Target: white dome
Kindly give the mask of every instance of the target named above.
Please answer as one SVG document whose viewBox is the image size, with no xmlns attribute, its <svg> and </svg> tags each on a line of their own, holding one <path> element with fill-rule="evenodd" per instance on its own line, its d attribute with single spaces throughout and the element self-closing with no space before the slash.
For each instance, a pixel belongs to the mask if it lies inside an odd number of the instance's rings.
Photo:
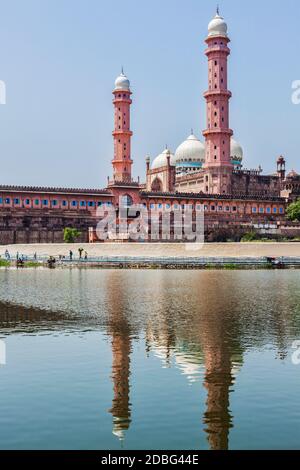
<svg viewBox="0 0 300 470">
<path fill-rule="evenodd" d="M 130 91 L 130 82 L 128 78 L 124 75 L 123 70 L 122 72 L 117 78 L 115 82 L 115 90 L 119 90 Z"/>
<path fill-rule="evenodd" d="M 165 149 L 164 151 L 153 160 L 151 168 L 153 169 L 157 169 L 162 167 L 167 166 L 167 156 L 170 155 L 170 164 L 171 166 L 175 166 L 175 157 L 169 149 Z"/>
<path fill-rule="evenodd" d="M 216 15 L 211 21 L 208 26 L 209 37 L 216 36 L 220 36 L 227 37 L 227 25 L 223 17 L 221 17 L 218 12 Z"/>
<path fill-rule="evenodd" d="M 240 144 L 232 138 L 231 139 L 231 158 L 234 160 L 242 161 L 243 159 L 243 150 Z"/>
<path fill-rule="evenodd" d="M 175 159 L 177 164 L 181 162 L 198 162 L 205 163 L 205 147 L 203 143 L 193 134 L 191 134 L 177 149 L 175 153 Z"/>
</svg>

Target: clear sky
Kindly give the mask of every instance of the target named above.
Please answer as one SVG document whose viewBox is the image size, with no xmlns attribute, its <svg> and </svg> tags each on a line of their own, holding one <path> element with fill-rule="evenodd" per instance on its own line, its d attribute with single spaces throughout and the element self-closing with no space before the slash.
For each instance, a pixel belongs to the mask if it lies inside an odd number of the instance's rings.
<svg viewBox="0 0 300 470">
<path fill-rule="evenodd" d="M 216 0 L 113 0 L 0 0 L 0 79 L 7 84 L 7 105 L 0 105 L 0 184 L 44 185 L 74 187 L 105 187 L 107 175 L 111 174 L 113 114 L 111 91 L 122 65 L 132 84 L 133 98 L 132 115 L 134 174 L 144 177 L 146 153 L 153 158 L 164 149 L 166 143 L 173 151 L 189 135 L 191 127 L 202 140 L 201 132 L 205 127 L 205 105 L 202 93 L 207 89 L 207 63 L 204 54 L 204 41 L 208 23 L 215 13 Z M 227 21 L 231 43 L 229 87 L 233 93 L 231 104 L 231 123 L 236 139 L 243 145 L 245 156 L 244 167 L 253 168 L 261 164 L 266 172 L 274 171 L 276 157 L 281 153 L 288 159 L 288 168 L 300 169 L 300 106 L 291 104 L 292 82 L 300 78 L 299 54 L 300 40 L 300 0 L 252 0 L 248 2 L 233 0 L 220 0 L 220 11 Z"/>
</svg>

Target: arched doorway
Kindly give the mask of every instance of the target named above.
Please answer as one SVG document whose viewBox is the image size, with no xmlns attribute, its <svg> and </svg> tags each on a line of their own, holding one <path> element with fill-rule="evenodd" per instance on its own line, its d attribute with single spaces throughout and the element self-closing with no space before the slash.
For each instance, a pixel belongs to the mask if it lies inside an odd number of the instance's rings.
<svg viewBox="0 0 300 470">
<path fill-rule="evenodd" d="M 121 201 L 122 207 L 127 208 L 131 207 L 133 204 L 133 200 L 131 196 L 127 194 L 126 194 L 121 197 Z"/>
</svg>

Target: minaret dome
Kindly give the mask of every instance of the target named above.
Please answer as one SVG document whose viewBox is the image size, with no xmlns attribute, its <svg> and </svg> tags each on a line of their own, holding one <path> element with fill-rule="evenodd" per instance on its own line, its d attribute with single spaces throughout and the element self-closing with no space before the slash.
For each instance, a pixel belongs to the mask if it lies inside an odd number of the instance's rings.
<svg viewBox="0 0 300 470">
<path fill-rule="evenodd" d="M 115 90 L 121 90 L 130 91 L 130 82 L 126 75 L 124 73 L 122 68 L 122 71 L 120 75 L 117 78 L 115 82 Z"/>
<path fill-rule="evenodd" d="M 217 8 L 217 12 L 215 16 L 210 22 L 208 26 L 208 36 L 211 37 L 215 36 L 221 37 L 219 36 L 227 37 L 227 24 L 222 16 L 220 16 L 219 11 Z"/>
</svg>

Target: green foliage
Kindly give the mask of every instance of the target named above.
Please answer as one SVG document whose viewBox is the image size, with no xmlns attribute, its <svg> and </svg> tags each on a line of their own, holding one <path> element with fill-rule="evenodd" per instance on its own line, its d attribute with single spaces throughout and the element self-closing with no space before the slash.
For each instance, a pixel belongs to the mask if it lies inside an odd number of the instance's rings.
<svg viewBox="0 0 300 470">
<path fill-rule="evenodd" d="M 0 258 L 0 267 L 6 267 L 10 266 L 10 262 L 6 260 Z"/>
<path fill-rule="evenodd" d="M 235 270 L 239 268 L 239 266 L 232 263 L 227 263 L 229 264 L 224 264 L 223 268 L 226 270 Z"/>
<path fill-rule="evenodd" d="M 258 236 L 257 236 L 256 232 L 252 231 L 247 233 L 242 237 L 241 242 L 250 242 L 258 240 Z"/>
<path fill-rule="evenodd" d="M 290 204 L 287 209 L 286 213 L 289 220 L 294 221 L 300 221 L 300 199 L 297 200 L 297 201 Z"/>
<path fill-rule="evenodd" d="M 28 261 L 26 262 L 25 262 L 24 266 L 26 267 L 33 268 L 40 267 L 41 265 L 40 263 L 33 261 Z"/>
<path fill-rule="evenodd" d="M 81 232 L 74 228 L 73 228 L 68 227 L 64 229 L 64 242 L 67 243 L 74 243 L 79 236 L 80 236 Z"/>
</svg>

